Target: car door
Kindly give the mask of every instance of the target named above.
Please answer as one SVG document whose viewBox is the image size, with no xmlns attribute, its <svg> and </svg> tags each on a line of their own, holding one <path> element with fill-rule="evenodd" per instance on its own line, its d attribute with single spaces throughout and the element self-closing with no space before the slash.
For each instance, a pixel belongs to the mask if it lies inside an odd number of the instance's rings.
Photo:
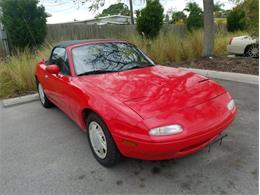
<svg viewBox="0 0 260 195">
<path fill-rule="evenodd" d="M 69 108 L 71 86 L 70 84 L 71 78 L 69 64 L 67 56 L 66 50 L 67 49 L 59 47 L 55 47 L 57 48 L 54 48 L 51 56 L 49 61 L 47 65 L 55 64 L 59 66 L 60 70 L 60 74 L 51 74 L 47 72 L 45 73 L 45 77 L 46 89 L 47 95 L 50 99 L 55 104 L 68 115 L 71 116 L 70 107 Z"/>
</svg>

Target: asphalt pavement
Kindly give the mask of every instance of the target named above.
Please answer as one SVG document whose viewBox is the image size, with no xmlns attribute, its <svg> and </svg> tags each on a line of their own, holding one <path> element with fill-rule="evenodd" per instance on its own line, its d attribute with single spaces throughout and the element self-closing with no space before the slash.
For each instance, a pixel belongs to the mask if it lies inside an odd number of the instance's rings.
<svg viewBox="0 0 260 195">
<path fill-rule="evenodd" d="M 0 194 L 119 194 L 125 193 L 138 194 L 226 194 L 258 194 L 258 139 L 259 129 L 258 122 L 259 118 L 258 107 L 258 85 L 219 80 L 231 93 L 234 98 L 239 110 L 235 121 L 226 131 L 228 137 L 224 139 L 221 146 L 217 145 L 212 146 L 210 154 L 206 148 L 195 154 L 183 158 L 164 161 L 143 161 L 132 159 L 126 159 L 113 168 L 105 168 L 98 164 L 91 153 L 85 134 L 64 114 L 56 108 L 44 109 L 38 101 L 6 108 L 0 104 Z"/>
</svg>

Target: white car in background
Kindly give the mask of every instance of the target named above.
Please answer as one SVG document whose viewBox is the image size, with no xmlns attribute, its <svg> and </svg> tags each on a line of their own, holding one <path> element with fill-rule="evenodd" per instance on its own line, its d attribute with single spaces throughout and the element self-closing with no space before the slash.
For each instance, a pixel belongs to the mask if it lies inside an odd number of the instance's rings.
<svg viewBox="0 0 260 195">
<path fill-rule="evenodd" d="M 238 36 L 240 37 L 235 37 L 231 38 L 227 47 L 227 51 L 232 54 L 241 55 L 243 55 L 249 57 L 255 57 L 255 58 L 259 57 L 259 42 L 258 38 L 249 36 Z"/>
</svg>

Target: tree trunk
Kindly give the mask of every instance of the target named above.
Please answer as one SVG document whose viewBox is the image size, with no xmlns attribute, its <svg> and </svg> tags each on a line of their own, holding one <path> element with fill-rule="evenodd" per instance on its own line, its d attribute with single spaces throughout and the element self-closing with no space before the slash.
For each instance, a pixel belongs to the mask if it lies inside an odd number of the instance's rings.
<svg viewBox="0 0 260 195">
<path fill-rule="evenodd" d="M 208 57 L 213 55 L 214 43 L 214 18 L 213 14 L 214 10 L 214 4 L 213 0 L 203 0 L 204 14 L 204 39 L 203 48 L 203 52 L 202 56 L 204 57 Z"/>
<path fill-rule="evenodd" d="M 129 0 L 130 7 L 131 17 L 131 24 L 134 24 L 134 15 L 133 8 L 133 4 L 132 0 Z"/>
</svg>

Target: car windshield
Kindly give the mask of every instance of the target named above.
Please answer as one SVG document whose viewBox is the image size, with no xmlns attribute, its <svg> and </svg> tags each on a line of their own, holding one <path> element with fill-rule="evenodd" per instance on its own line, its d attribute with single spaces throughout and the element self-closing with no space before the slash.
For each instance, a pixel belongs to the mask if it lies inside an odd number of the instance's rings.
<svg viewBox="0 0 260 195">
<path fill-rule="evenodd" d="M 78 76 L 83 75 L 92 74 L 96 74 L 110 72 L 115 72 L 137 68 L 141 68 L 154 65 L 154 62 L 147 57 L 142 51 L 138 49 L 134 46 L 128 43 L 116 42 L 118 43 L 104 43 L 83 45 L 78 47 L 73 48 L 72 55 L 75 71 Z"/>
</svg>

